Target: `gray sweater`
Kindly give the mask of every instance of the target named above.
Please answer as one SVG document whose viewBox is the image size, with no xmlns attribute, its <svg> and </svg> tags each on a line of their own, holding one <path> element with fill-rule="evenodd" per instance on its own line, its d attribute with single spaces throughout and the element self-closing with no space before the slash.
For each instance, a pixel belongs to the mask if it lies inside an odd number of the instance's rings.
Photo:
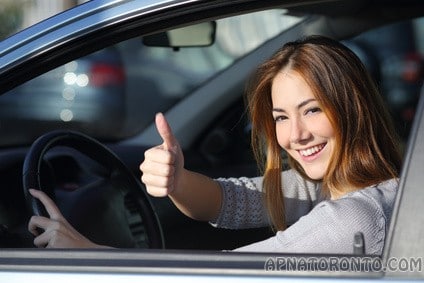
<svg viewBox="0 0 424 283">
<path fill-rule="evenodd" d="M 382 252 L 395 198 L 398 181 L 393 179 L 347 194 L 339 199 L 335 200 L 324 199 L 321 195 L 321 186 L 305 180 L 293 170 L 289 170 L 282 173 L 283 190 L 286 210 L 286 220 L 289 226 L 286 230 L 277 232 L 274 237 L 236 249 L 239 251 L 301 253 L 351 254 L 353 250 L 353 240 L 355 232 L 360 232 L 364 234 L 366 254 L 380 255 Z M 239 178 L 217 179 L 221 186 L 223 193 L 223 201 L 219 218 L 210 223 L 217 227 L 235 229 L 262 227 L 270 224 L 269 219 L 263 203 L 262 182 L 262 177 L 252 178 Z"/>
</svg>

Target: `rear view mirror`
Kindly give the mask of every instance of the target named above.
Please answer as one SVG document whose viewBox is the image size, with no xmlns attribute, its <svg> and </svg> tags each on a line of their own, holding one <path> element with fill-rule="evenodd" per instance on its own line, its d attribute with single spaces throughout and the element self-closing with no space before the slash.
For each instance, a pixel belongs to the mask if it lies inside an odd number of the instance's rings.
<svg viewBox="0 0 424 283">
<path fill-rule="evenodd" d="M 146 36 L 142 38 L 143 43 L 148 46 L 165 47 L 177 48 L 186 47 L 196 47 L 209 46 L 213 44 L 215 40 L 216 22 L 207 22 L 171 30 Z"/>
</svg>

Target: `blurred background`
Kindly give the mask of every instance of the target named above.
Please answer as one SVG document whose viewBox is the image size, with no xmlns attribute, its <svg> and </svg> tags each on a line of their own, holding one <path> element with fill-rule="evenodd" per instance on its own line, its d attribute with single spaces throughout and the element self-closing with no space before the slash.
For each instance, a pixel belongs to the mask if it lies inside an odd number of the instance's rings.
<svg viewBox="0 0 424 283">
<path fill-rule="evenodd" d="M 0 40 L 15 32 L 31 25 L 39 21 L 64 10 L 87 1 L 88 0 L 0 0 Z"/>
</svg>

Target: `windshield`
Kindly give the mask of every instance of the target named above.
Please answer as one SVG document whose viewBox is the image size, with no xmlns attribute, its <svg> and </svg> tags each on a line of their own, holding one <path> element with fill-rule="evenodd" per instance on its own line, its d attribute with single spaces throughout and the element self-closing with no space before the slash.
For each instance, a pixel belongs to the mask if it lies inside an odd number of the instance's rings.
<svg viewBox="0 0 424 283">
<path fill-rule="evenodd" d="M 216 34 L 214 43 L 207 47 L 174 48 L 145 46 L 140 38 L 136 37 L 65 64 L 13 89 L 0 97 L 0 117 L 2 124 L 0 131 L 2 138 L 0 145 L 5 146 L 12 144 L 29 144 L 43 133 L 54 129 L 63 128 L 77 130 L 106 141 L 117 140 L 135 135 L 151 123 L 155 113 L 167 110 L 200 86 L 210 78 L 228 67 L 238 59 L 253 50 L 264 42 L 299 22 L 302 18 L 286 15 L 286 10 L 270 10 L 216 20 Z M 22 10 L 10 1 L 8 8 L 16 12 L 1 14 L 3 18 L 14 17 L 16 22 L 24 23 L 29 15 L 24 11 L 28 8 L 25 4 Z M 254 31 L 256 27 L 261 27 L 260 32 Z"/>
</svg>

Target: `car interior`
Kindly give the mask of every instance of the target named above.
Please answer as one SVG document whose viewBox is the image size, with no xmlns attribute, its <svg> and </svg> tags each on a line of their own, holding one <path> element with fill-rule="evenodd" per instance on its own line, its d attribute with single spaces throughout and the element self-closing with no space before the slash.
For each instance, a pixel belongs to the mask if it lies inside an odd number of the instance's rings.
<svg viewBox="0 0 424 283">
<path fill-rule="evenodd" d="M 418 101 L 424 72 L 424 36 L 419 36 L 424 27 L 423 12 L 418 1 L 407 1 L 412 5 L 403 5 L 397 1 L 387 1 L 387 5 L 379 1 L 330 1 L 323 3 L 278 9 L 278 4 L 266 4 L 278 11 L 278 15 L 286 15 L 297 19 L 293 23 L 270 35 L 255 46 L 242 52 L 235 47 L 224 47 L 225 42 L 218 33 L 223 25 L 215 9 L 204 15 L 209 28 L 203 29 L 209 47 L 197 42 L 171 44 L 165 32 L 170 26 L 179 26 L 184 20 L 176 16 L 158 33 L 149 33 L 149 29 L 128 28 L 126 35 L 106 36 L 104 31 L 85 43 L 70 45 L 75 51 L 68 54 L 61 51 L 38 58 L 37 68 L 28 66 L 0 84 L 3 89 L 9 90 L 0 97 L 0 131 L 8 139 L 0 144 L 0 175 L 3 195 L 0 201 L 0 244 L 2 248 L 33 248 L 33 237 L 27 230 L 27 223 L 32 214 L 47 214 L 28 194 L 28 188 L 39 187 L 54 199 L 64 215 L 76 229 L 97 243 L 122 248 L 144 248 L 175 250 L 230 250 L 272 236 L 273 232 L 270 227 L 241 230 L 216 229 L 206 222 L 195 221 L 183 215 L 168 198 L 149 197 L 140 181 L 139 166 L 145 150 L 160 143 L 153 121 L 155 112 L 164 111 L 184 151 L 186 168 L 214 177 L 256 176 L 260 174 L 250 148 L 250 129 L 243 96 L 248 79 L 254 67 L 273 54 L 283 42 L 294 40 L 304 35 L 317 33 L 337 38 L 354 50 L 375 77 L 395 121 L 406 148 Z M 52 82 L 42 73 L 55 66 L 56 76 L 67 74 L 72 62 L 77 62 L 103 67 L 99 60 L 104 60 L 101 54 L 94 58 L 91 52 L 98 51 L 93 41 L 104 37 L 105 49 L 117 51 L 120 61 L 109 61 L 98 78 L 122 76 L 121 66 L 125 74 L 124 86 L 117 86 L 96 116 L 78 116 L 76 110 L 68 122 L 69 112 L 61 112 L 53 118 L 37 121 L 37 113 L 20 112 L 10 97 L 27 95 L 25 88 L 16 85 L 33 77 L 30 90 L 45 91 L 44 86 L 37 85 L 37 81 Z M 192 60 L 208 60 L 218 50 L 226 50 L 227 54 L 208 64 L 204 71 L 191 72 L 180 67 Z M 123 96 L 130 99 L 120 106 L 127 112 L 112 113 L 116 107 L 116 100 Z M 37 109 L 38 102 L 28 100 L 23 109 Z M 399 36 L 396 42 L 385 41 L 384 33 Z M 100 85 L 99 91 L 110 91 L 110 85 Z M 168 58 L 181 55 L 180 62 L 173 62 Z M 198 52 L 192 57 L 185 57 L 184 52 Z M 119 122 L 111 132 L 107 126 Z M 95 107 L 83 110 L 95 114 Z M 31 126 L 34 121 L 39 122 L 38 129 Z M 381 59 L 382 48 L 388 55 Z M 246 35 L 251 30 L 243 28 Z M 393 70 L 393 63 L 399 68 Z M 174 94 L 179 87 L 182 91 Z"/>
</svg>

